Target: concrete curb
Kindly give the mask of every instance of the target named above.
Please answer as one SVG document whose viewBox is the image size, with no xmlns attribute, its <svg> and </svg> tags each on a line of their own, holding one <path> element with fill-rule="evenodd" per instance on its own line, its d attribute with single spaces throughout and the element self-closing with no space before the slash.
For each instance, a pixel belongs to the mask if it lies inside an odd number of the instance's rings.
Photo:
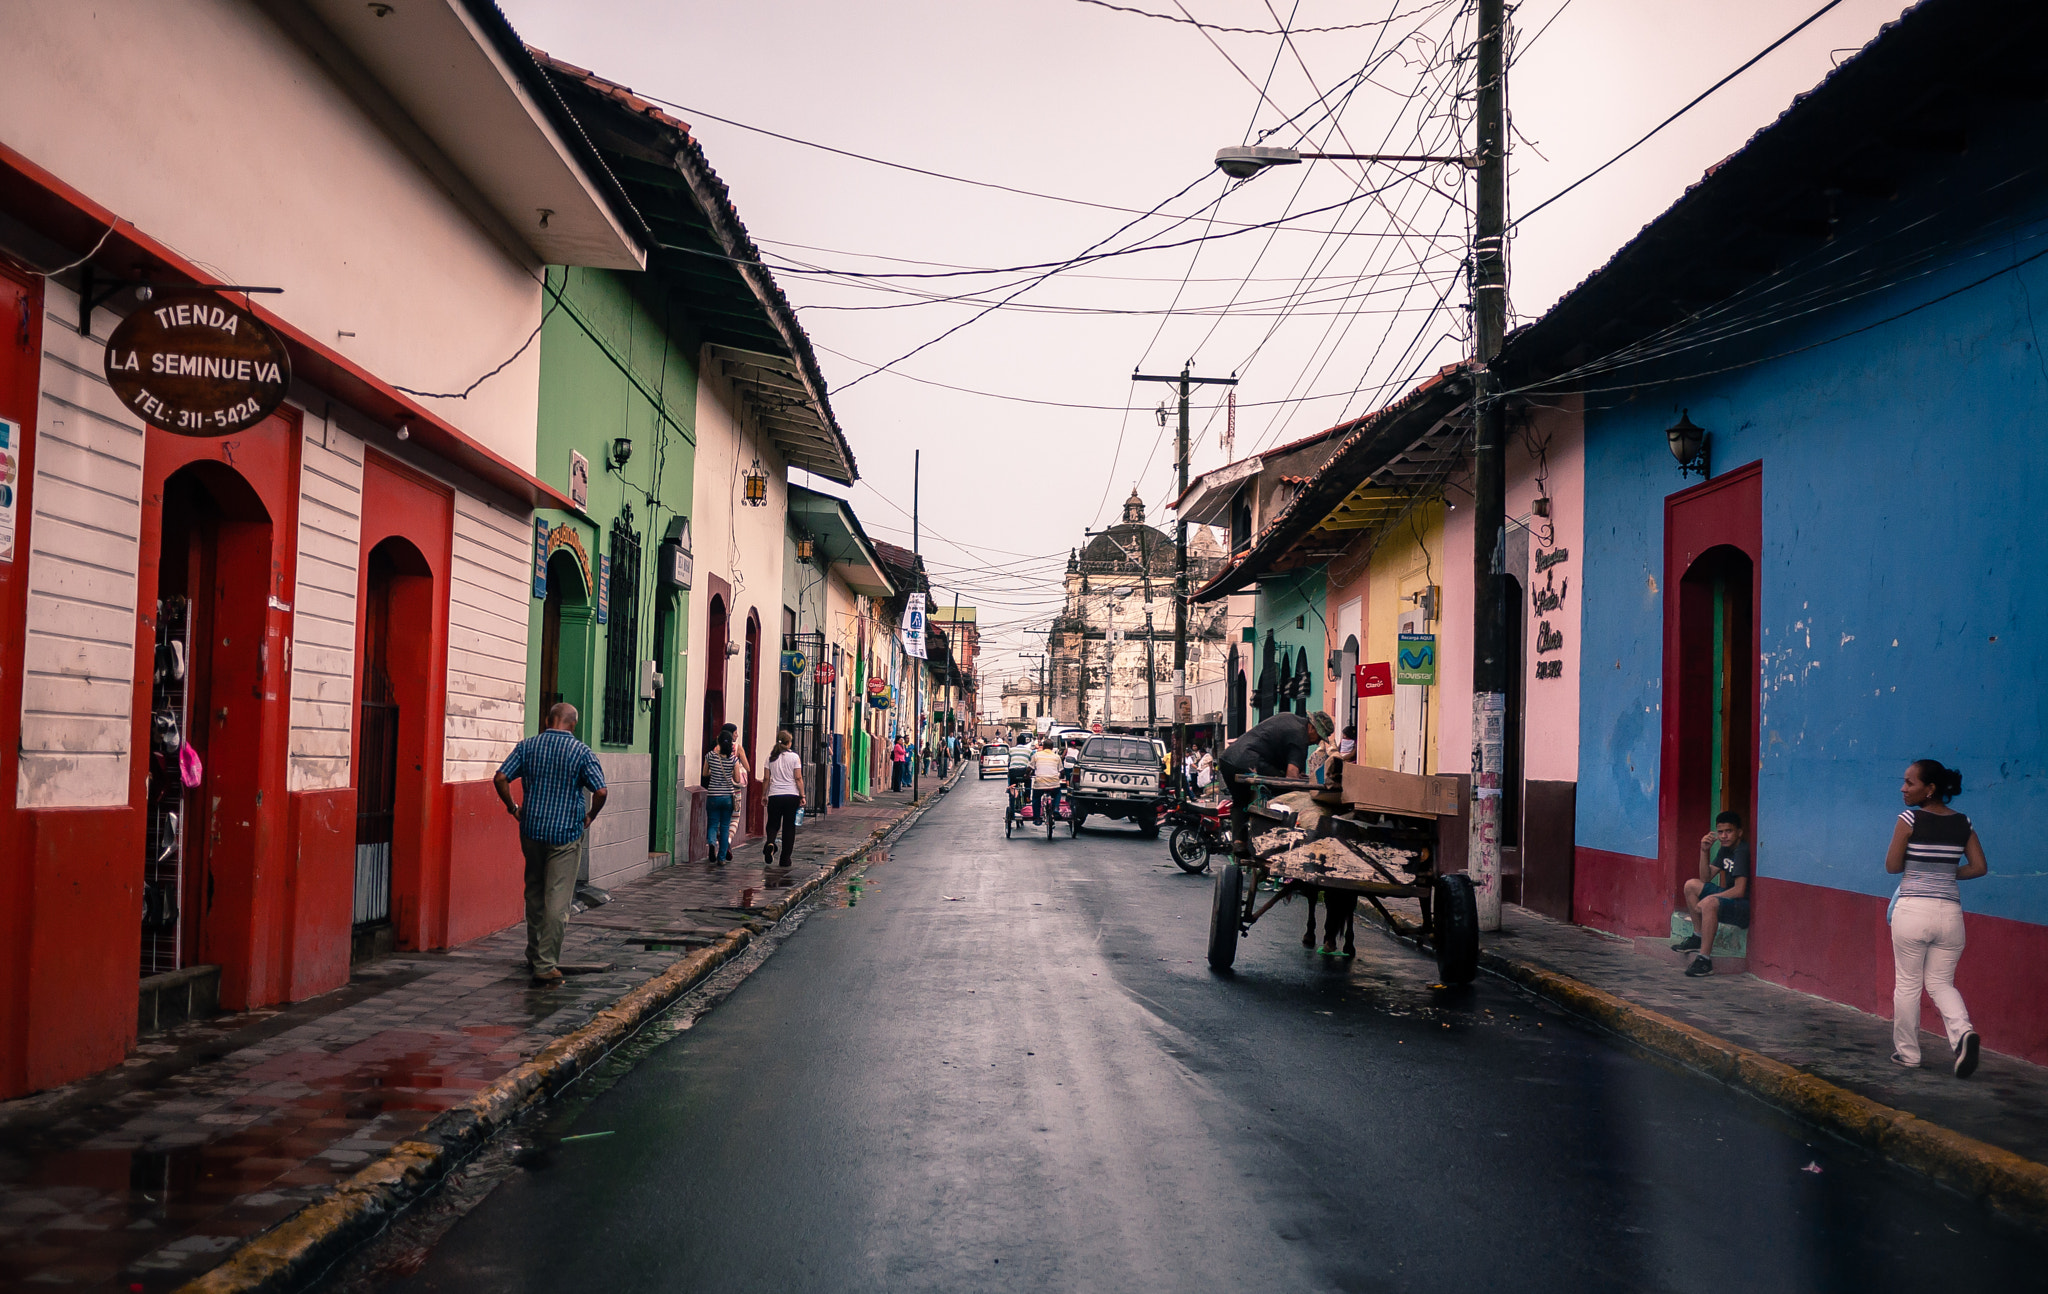
<svg viewBox="0 0 2048 1294">
<path fill-rule="evenodd" d="M 596 1065 L 646 1023 L 826 885 L 914 824 L 959 777 L 958 769 L 925 796 L 761 912 L 764 923 L 734 927 L 712 945 L 689 954 L 477 1093 L 432 1121 L 418 1139 L 403 1142 L 323 1196 L 236 1248 L 222 1264 L 179 1287 L 178 1294 L 278 1294 L 303 1286 L 378 1231 L 521 1113 L 542 1103 Z"/>
<path fill-rule="evenodd" d="M 1482 948 L 1480 966 L 1662 1056 L 1692 1067 L 1790 1114 L 1988 1204 L 2024 1226 L 2048 1230 L 2048 1167 L 1861 1095 L 1780 1061 L 1558 972 Z M 1396 934 L 1416 940 L 1418 927 L 1398 921 Z"/>
</svg>

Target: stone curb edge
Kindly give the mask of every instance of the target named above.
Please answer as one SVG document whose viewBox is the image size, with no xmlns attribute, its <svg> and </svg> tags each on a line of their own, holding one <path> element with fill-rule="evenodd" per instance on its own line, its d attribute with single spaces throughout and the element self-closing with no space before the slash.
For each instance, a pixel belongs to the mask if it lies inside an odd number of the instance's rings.
<svg viewBox="0 0 2048 1294">
<path fill-rule="evenodd" d="M 958 770 L 930 793 L 872 832 L 869 838 L 762 910 L 763 923 L 735 927 L 709 947 L 697 950 L 631 990 L 584 1025 L 548 1045 L 530 1059 L 431 1122 L 419 1138 L 402 1143 L 319 1198 L 236 1248 L 223 1263 L 179 1287 L 176 1294 L 282 1294 L 317 1276 L 401 1212 L 516 1117 L 593 1068 L 651 1018 L 710 975 L 804 901 L 914 823 L 960 775 Z"/>
<path fill-rule="evenodd" d="M 1660 1055 L 1703 1072 L 1799 1118 L 1986 1203 L 2024 1226 L 2048 1230 L 2048 1166 L 1883 1104 L 1790 1065 L 1563 974 L 1492 951 L 1481 950 L 1480 966 Z M 1401 920 L 1396 932 L 1412 940 L 1419 935 L 1418 927 Z"/>
</svg>

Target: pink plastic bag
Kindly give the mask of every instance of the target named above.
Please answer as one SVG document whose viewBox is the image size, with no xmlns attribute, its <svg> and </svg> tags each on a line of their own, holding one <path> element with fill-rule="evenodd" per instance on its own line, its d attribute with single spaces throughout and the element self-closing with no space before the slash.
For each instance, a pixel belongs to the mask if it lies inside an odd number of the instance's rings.
<svg viewBox="0 0 2048 1294">
<path fill-rule="evenodd" d="M 182 784 L 186 789 L 195 789 L 200 785 L 203 775 L 203 765 L 198 752 L 188 744 L 183 744 L 179 752 L 179 767 Z"/>
</svg>

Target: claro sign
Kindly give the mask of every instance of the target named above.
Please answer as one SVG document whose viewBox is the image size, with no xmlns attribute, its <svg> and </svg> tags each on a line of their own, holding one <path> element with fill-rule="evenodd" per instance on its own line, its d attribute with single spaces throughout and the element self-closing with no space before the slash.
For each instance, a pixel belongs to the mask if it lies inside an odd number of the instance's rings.
<svg viewBox="0 0 2048 1294">
<path fill-rule="evenodd" d="M 133 312 L 114 330 L 105 350 L 105 374 L 115 393 L 132 412 L 149 424 L 179 435 L 214 437 L 241 432 L 268 417 L 286 397 L 291 375 L 289 357 L 277 337 L 250 312 L 212 295 L 180 295 L 152 302 Z"/>
</svg>

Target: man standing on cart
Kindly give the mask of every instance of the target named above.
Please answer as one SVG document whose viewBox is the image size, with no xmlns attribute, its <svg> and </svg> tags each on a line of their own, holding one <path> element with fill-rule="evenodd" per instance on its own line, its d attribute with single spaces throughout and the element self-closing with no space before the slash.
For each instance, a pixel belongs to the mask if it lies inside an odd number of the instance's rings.
<svg viewBox="0 0 2048 1294">
<path fill-rule="evenodd" d="M 1254 726 L 1227 747 L 1215 766 L 1230 797 L 1233 853 L 1241 862 L 1252 859 L 1248 813 L 1253 797 L 1253 788 L 1242 781 L 1246 776 L 1299 777 L 1306 764 L 1309 749 L 1327 739 L 1336 727 L 1330 715 L 1320 710 L 1304 717 L 1284 711 Z"/>
</svg>

